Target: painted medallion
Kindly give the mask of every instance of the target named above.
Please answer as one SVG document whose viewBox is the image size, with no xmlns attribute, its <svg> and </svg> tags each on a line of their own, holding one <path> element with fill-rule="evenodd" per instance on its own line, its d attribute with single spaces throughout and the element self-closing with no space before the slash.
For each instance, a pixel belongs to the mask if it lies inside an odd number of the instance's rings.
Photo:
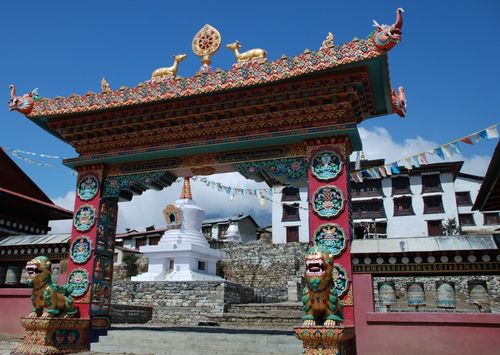
<svg viewBox="0 0 500 355">
<path fill-rule="evenodd" d="M 79 297 L 83 296 L 86 292 L 89 286 L 89 277 L 87 271 L 83 269 L 74 269 L 68 277 L 68 285 L 72 288 L 71 296 L 75 297 Z"/>
<path fill-rule="evenodd" d="M 72 242 L 70 249 L 70 256 L 74 263 L 78 264 L 82 264 L 86 262 L 90 258 L 92 251 L 92 241 L 87 237 L 83 236 L 79 237 Z"/>
<path fill-rule="evenodd" d="M 322 181 L 326 181 L 334 179 L 341 173 L 342 169 L 342 163 L 340 158 L 335 152 L 331 151 L 320 151 L 314 156 L 311 161 L 311 172 L 313 176 L 317 179 Z"/>
<path fill-rule="evenodd" d="M 79 182 L 77 188 L 77 192 L 80 199 L 86 201 L 93 199 L 97 195 L 99 183 L 98 178 L 93 175 L 87 175 L 82 177 Z"/>
<path fill-rule="evenodd" d="M 339 256 L 345 250 L 346 246 L 346 242 L 345 233 L 343 229 L 337 224 L 323 224 L 315 231 L 314 235 L 314 239 L 316 244 L 321 246 L 325 246 L 335 257 Z"/>
<path fill-rule="evenodd" d="M 347 293 L 349 288 L 349 280 L 348 275 L 345 269 L 343 269 L 340 265 L 336 264 L 335 263 L 332 273 L 333 273 L 333 277 L 335 288 L 339 297 L 341 297 Z"/>
<path fill-rule="evenodd" d="M 336 217 L 342 210 L 344 206 L 344 198 L 341 190 L 334 186 L 327 185 L 319 188 L 315 191 L 313 197 L 312 202 L 312 207 L 314 211 L 317 215 L 321 217 L 326 218 Z"/>
<path fill-rule="evenodd" d="M 76 212 L 74 218 L 74 225 L 76 229 L 81 232 L 85 232 L 91 229 L 95 222 L 95 211 L 93 207 L 89 205 L 82 205 Z"/>
</svg>

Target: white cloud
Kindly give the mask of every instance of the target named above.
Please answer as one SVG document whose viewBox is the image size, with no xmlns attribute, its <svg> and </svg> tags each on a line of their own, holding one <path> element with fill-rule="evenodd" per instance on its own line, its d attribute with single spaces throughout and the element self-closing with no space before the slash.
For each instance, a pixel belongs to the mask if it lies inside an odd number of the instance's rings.
<svg viewBox="0 0 500 355">
<path fill-rule="evenodd" d="M 68 210 L 73 211 L 74 210 L 75 196 L 75 191 L 69 191 L 62 197 L 57 197 L 52 200 L 55 204 Z M 71 233 L 71 220 L 61 220 L 59 221 L 51 221 L 48 226 L 51 227 L 50 233 L 54 234 L 65 233 Z"/>
</svg>

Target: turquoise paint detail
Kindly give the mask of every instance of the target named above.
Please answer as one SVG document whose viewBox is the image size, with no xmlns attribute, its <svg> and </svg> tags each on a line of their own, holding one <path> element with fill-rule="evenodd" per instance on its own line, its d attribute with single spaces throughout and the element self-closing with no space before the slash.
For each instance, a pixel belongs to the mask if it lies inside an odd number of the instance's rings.
<svg viewBox="0 0 500 355">
<path fill-rule="evenodd" d="M 150 149 L 146 152 L 135 151 L 110 154 L 105 154 L 88 157 L 82 157 L 65 159 L 63 164 L 73 169 L 79 166 L 98 163 L 115 164 L 131 162 L 144 161 L 199 154 L 205 153 L 224 152 L 257 148 L 298 143 L 311 138 L 317 138 L 328 137 L 338 135 L 348 135 L 354 150 L 361 150 L 362 145 L 358 130 L 355 125 L 349 125 L 349 128 L 339 129 L 329 128 L 313 129 L 317 132 L 310 132 L 306 134 L 291 135 L 279 137 L 272 137 L 263 139 L 238 142 L 233 142 L 214 144 L 201 144 L 198 146 L 190 146 L 182 148 L 157 149 L 157 150 Z"/>
</svg>

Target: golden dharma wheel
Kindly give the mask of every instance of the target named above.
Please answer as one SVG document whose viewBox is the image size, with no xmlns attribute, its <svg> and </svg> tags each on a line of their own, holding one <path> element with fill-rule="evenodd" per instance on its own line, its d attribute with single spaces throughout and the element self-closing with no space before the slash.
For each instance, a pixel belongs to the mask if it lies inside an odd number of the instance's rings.
<svg viewBox="0 0 500 355">
<path fill-rule="evenodd" d="M 220 47 L 222 40 L 219 31 L 207 23 L 203 28 L 199 30 L 193 39 L 192 44 L 192 49 L 194 53 L 198 56 L 202 58 L 202 64 L 207 65 L 211 64 L 211 57 L 217 52 Z"/>
</svg>

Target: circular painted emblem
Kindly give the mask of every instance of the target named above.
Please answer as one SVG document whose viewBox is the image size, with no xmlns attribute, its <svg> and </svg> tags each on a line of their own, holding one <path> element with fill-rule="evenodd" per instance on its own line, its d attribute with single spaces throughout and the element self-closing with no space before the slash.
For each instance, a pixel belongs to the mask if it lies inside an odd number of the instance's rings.
<svg viewBox="0 0 500 355">
<path fill-rule="evenodd" d="M 332 273 L 333 273 L 333 277 L 335 288 L 339 297 L 341 297 L 348 292 L 349 286 L 349 281 L 347 272 L 340 266 L 336 264 L 335 263 Z"/>
<path fill-rule="evenodd" d="M 345 232 L 341 227 L 336 224 L 323 224 L 315 231 L 314 235 L 315 243 L 318 245 L 326 247 L 334 256 L 339 256 L 344 251 L 346 247 L 346 243 Z"/>
<path fill-rule="evenodd" d="M 337 216 L 342 210 L 344 206 L 344 198 L 341 190 L 334 186 L 327 186 L 329 185 L 318 188 L 314 193 L 312 201 L 312 207 L 315 213 L 320 217 L 329 218 Z"/>
<path fill-rule="evenodd" d="M 335 152 L 331 151 L 322 151 L 317 153 L 312 159 L 310 169 L 311 167 L 311 172 L 317 180 L 326 181 L 334 179 L 341 173 L 342 167 L 342 162 L 339 156 Z"/>
<path fill-rule="evenodd" d="M 87 271 L 83 269 L 74 269 L 68 277 L 68 284 L 71 288 L 71 296 L 75 297 L 79 297 L 83 296 L 86 292 L 89 286 L 89 277 Z"/>
<path fill-rule="evenodd" d="M 86 262 L 90 258 L 92 250 L 92 241 L 87 237 L 83 236 L 79 237 L 72 242 L 70 249 L 70 257 L 74 263 L 78 264 L 82 264 Z"/>
<path fill-rule="evenodd" d="M 99 183 L 98 178 L 93 175 L 87 175 L 82 177 L 79 182 L 77 188 L 77 192 L 80 199 L 86 201 L 93 199 L 97 195 Z"/>
<path fill-rule="evenodd" d="M 95 222 L 95 211 L 93 207 L 88 205 L 84 205 L 79 208 L 76 212 L 74 218 L 74 225 L 77 230 L 81 232 L 87 231 L 91 229 Z"/>
</svg>

